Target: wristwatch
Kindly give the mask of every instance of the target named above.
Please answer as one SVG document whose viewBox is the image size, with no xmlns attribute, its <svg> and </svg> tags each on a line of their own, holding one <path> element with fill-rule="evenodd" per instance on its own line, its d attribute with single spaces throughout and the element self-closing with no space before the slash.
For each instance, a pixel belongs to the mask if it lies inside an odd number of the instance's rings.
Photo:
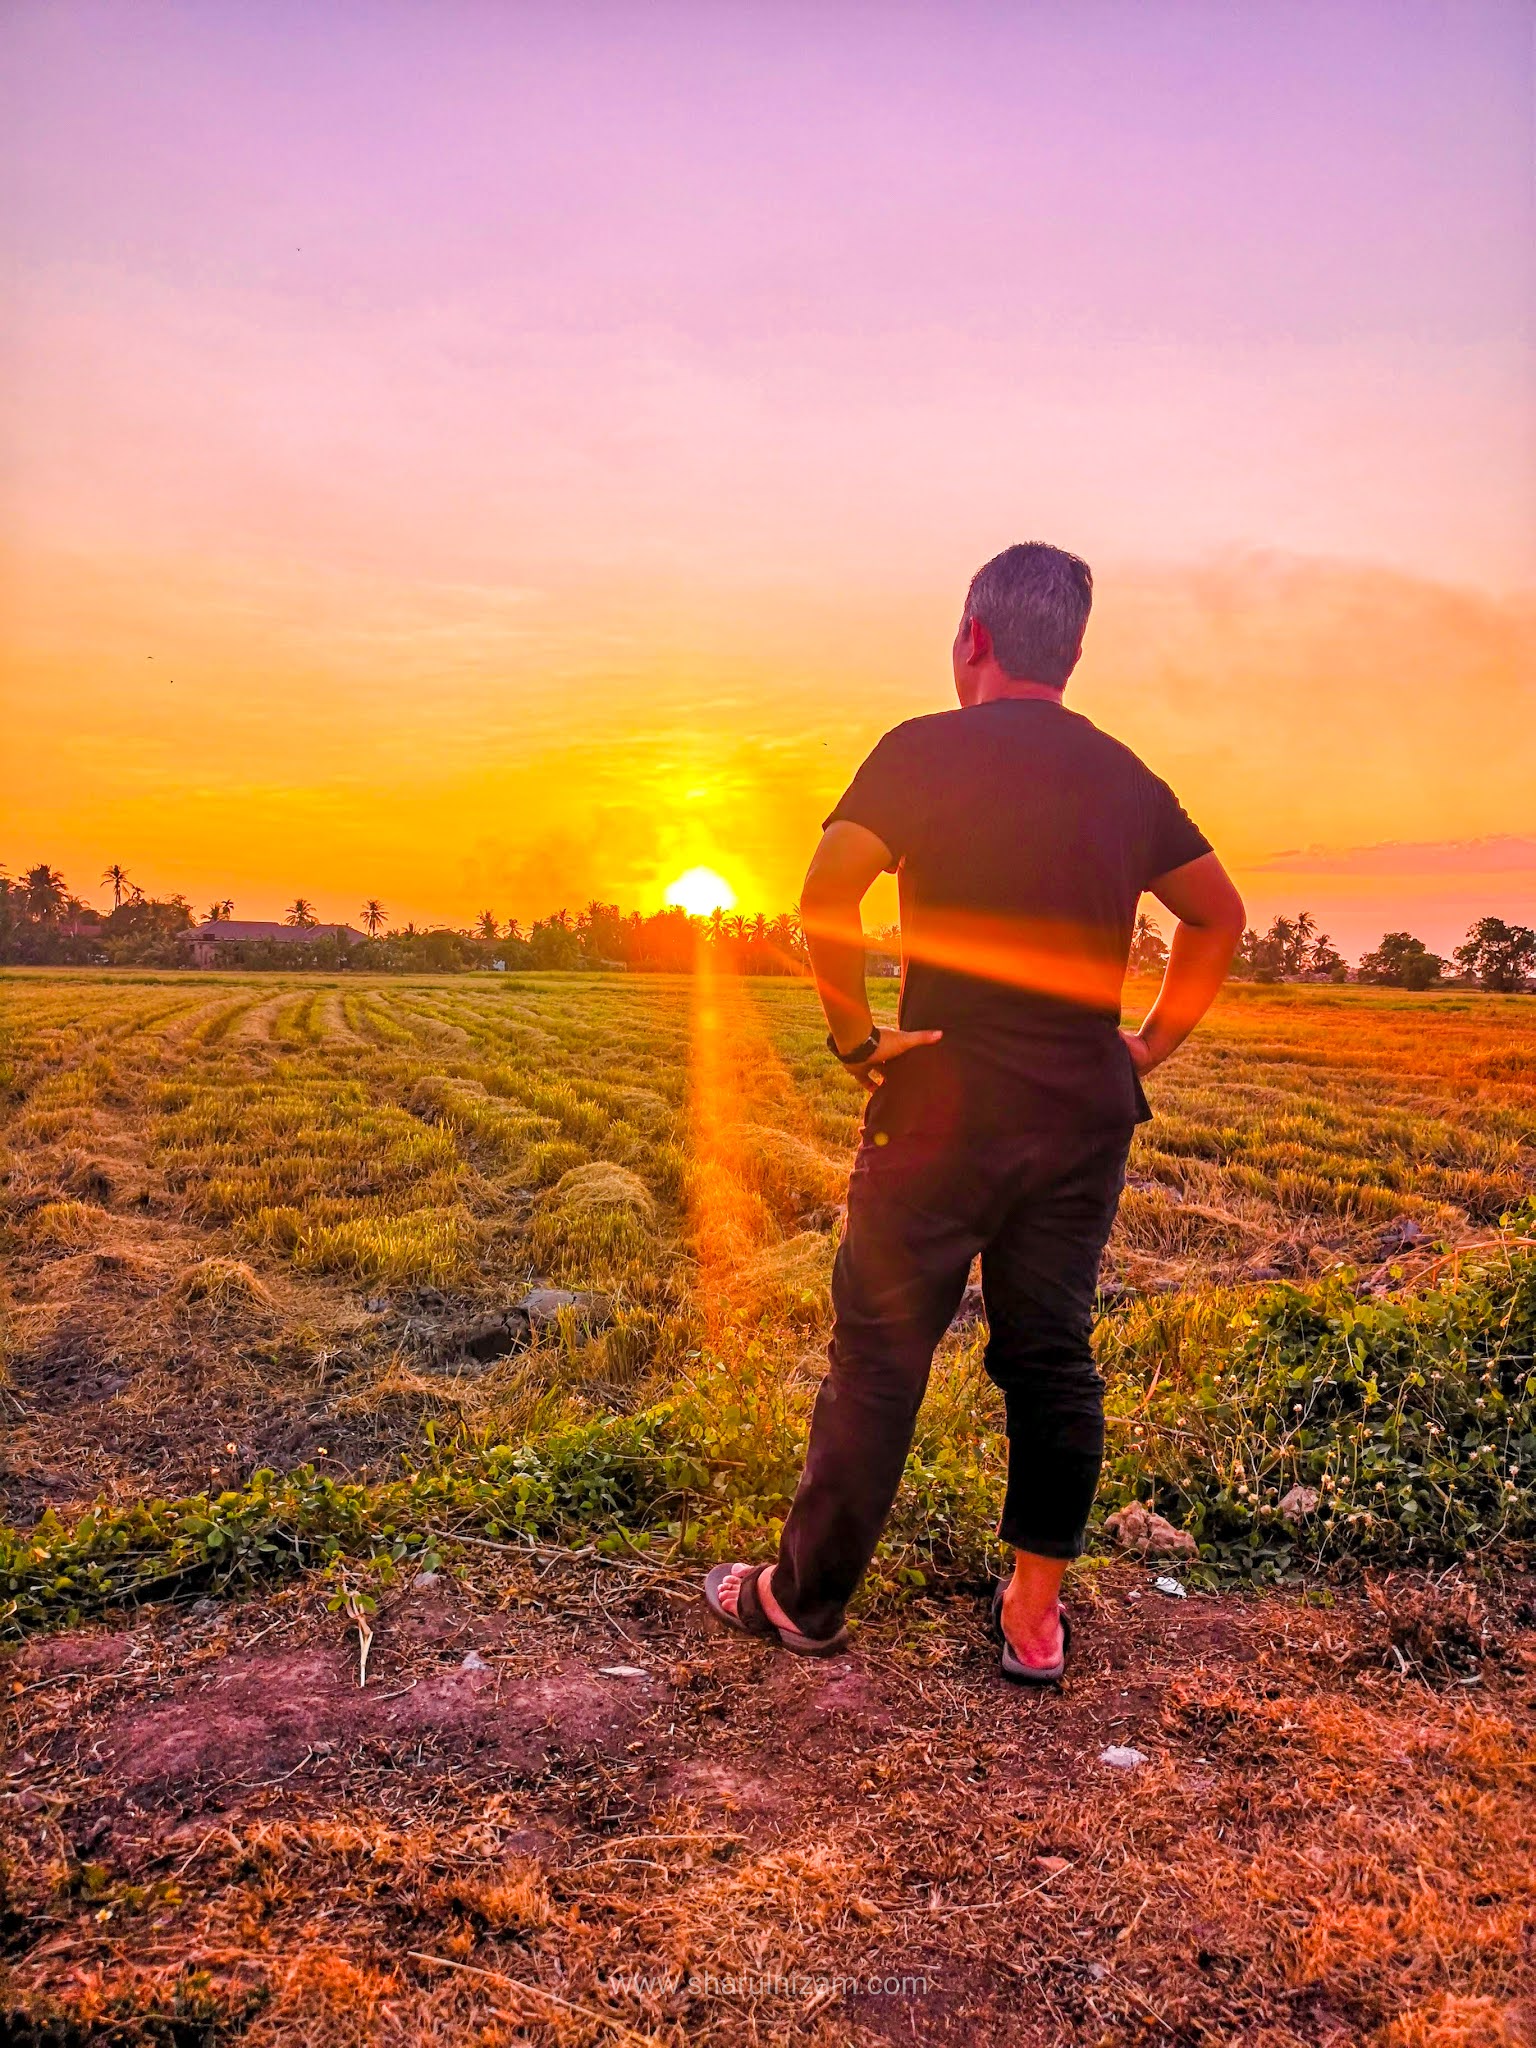
<svg viewBox="0 0 1536 2048">
<path fill-rule="evenodd" d="M 866 1039 L 846 1053 L 839 1051 L 834 1036 L 829 1032 L 826 1039 L 827 1049 L 840 1063 L 850 1067 L 864 1064 L 873 1058 L 879 1048 L 880 1028 L 873 1025 Z"/>
</svg>

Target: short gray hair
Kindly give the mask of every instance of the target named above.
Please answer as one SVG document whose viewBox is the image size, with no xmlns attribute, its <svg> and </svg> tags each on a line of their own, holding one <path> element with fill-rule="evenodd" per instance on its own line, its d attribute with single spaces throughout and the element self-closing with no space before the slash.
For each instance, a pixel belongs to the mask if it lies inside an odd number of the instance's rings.
<svg viewBox="0 0 1536 2048">
<path fill-rule="evenodd" d="M 1076 663 L 1092 604 L 1093 576 L 1087 564 L 1074 555 L 1040 542 L 1012 545 L 986 563 L 971 580 L 962 623 L 975 619 L 987 628 L 999 666 L 1012 678 L 1063 687 Z"/>
</svg>

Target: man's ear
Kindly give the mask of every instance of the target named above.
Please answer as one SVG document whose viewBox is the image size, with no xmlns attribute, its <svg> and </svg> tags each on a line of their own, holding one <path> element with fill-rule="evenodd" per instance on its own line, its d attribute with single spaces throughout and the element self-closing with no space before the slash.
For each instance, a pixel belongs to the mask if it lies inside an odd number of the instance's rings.
<svg viewBox="0 0 1536 2048">
<path fill-rule="evenodd" d="M 993 646 L 990 634 L 983 622 L 973 616 L 967 622 L 969 630 L 969 645 L 964 657 L 967 667 L 981 667 L 993 658 Z"/>
</svg>

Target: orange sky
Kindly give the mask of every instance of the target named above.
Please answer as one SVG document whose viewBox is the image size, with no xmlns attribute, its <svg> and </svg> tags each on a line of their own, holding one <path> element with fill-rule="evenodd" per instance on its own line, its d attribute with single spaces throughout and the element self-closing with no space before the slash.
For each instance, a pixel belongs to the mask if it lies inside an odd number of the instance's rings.
<svg viewBox="0 0 1536 2048">
<path fill-rule="evenodd" d="M 1167 774 L 1241 879 L 1256 914 L 1309 905 L 1351 951 L 1399 923 L 1444 946 L 1483 910 L 1536 919 L 1536 487 L 1532 486 L 1530 118 L 1517 7 L 1423 8 L 1342 5 L 1302 44 L 1293 9 L 1257 6 L 1239 18 L 1087 4 L 1044 26 L 1003 7 L 914 8 L 872 54 L 865 8 L 817 18 L 680 6 L 596 7 L 578 36 L 560 10 L 445 4 L 432 18 L 349 7 L 119 11 L 67 3 L 8 15 L 7 264 L 16 316 L 6 365 L 0 860 L 51 860 L 86 894 L 112 859 L 146 885 L 268 916 L 300 892 L 337 918 L 377 895 L 401 921 L 535 914 L 597 896 L 651 908 L 683 868 L 717 868 L 748 909 L 792 902 L 819 820 L 880 730 L 948 702 L 947 647 L 969 572 L 1011 539 L 1053 538 L 1094 562 L 1100 597 L 1072 701 Z M 1015 120 L 1009 81 L 1054 87 Z"/>
</svg>

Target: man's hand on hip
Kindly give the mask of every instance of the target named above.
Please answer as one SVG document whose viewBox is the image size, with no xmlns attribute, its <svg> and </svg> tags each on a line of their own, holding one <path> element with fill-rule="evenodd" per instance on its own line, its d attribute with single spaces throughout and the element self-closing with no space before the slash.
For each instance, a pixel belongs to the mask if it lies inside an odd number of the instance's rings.
<svg viewBox="0 0 1536 2048">
<path fill-rule="evenodd" d="M 938 1042 L 944 1034 L 941 1030 L 914 1031 L 879 1027 L 877 1049 L 869 1060 L 846 1068 L 867 1091 L 873 1092 L 883 1081 L 881 1069 L 895 1059 L 915 1049 Z"/>
<path fill-rule="evenodd" d="M 1120 1034 L 1128 1049 L 1138 1075 L 1144 1076 L 1160 1063 L 1160 1057 L 1140 1032 L 1122 1029 Z"/>
</svg>

